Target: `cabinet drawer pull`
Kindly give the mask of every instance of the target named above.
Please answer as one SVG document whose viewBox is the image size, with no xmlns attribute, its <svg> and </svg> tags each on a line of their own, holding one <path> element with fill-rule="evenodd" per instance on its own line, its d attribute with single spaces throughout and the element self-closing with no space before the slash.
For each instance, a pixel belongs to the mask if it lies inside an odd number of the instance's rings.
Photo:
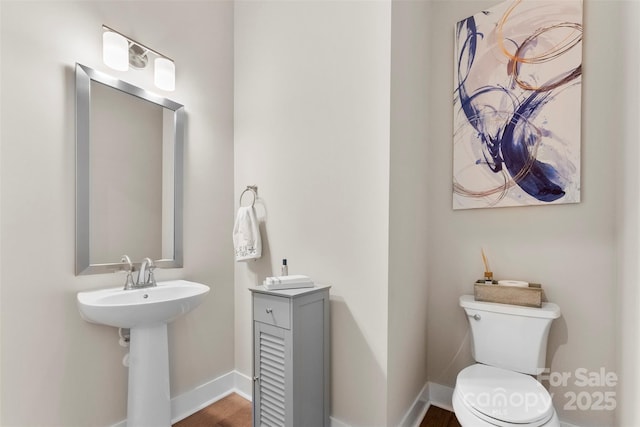
<svg viewBox="0 0 640 427">
<path fill-rule="evenodd" d="M 270 314 L 274 313 L 273 312 L 272 308 L 267 308 L 266 311 L 266 313 Z"/>
</svg>

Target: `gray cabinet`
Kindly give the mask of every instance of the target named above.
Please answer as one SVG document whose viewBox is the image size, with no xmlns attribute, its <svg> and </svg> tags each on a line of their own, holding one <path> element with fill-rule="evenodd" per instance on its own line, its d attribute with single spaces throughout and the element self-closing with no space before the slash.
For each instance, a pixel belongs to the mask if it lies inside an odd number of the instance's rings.
<svg viewBox="0 0 640 427">
<path fill-rule="evenodd" d="M 254 356 L 253 371 L 253 426 L 284 427 L 328 427 L 330 410 L 330 383 L 329 360 L 330 356 L 329 315 L 329 285 L 310 288 L 268 291 L 261 287 L 252 288 Z"/>
</svg>

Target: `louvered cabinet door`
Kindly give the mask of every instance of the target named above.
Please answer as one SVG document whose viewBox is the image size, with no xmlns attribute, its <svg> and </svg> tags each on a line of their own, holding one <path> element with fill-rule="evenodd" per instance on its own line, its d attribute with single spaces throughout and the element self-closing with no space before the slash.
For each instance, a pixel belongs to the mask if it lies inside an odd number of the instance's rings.
<svg viewBox="0 0 640 427">
<path fill-rule="evenodd" d="M 291 411 L 287 411 L 286 408 L 291 408 L 291 393 L 286 391 L 291 390 L 291 356 L 290 335 L 287 330 L 260 322 L 255 322 L 254 335 L 255 358 L 254 363 L 254 426 L 277 427 L 283 427 L 291 424 Z"/>
</svg>

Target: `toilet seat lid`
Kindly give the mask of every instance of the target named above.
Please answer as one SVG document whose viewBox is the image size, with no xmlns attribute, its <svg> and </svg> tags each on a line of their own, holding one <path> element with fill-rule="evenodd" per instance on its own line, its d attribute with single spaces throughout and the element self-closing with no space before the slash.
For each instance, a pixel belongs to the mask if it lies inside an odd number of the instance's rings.
<svg viewBox="0 0 640 427">
<path fill-rule="evenodd" d="M 552 398 L 544 387 L 532 377 L 524 374 L 481 364 L 475 364 L 464 369 L 457 375 L 456 390 L 464 403 L 468 408 L 482 418 L 497 425 L 513 424 L 528 425 L 539 425 L 547 421 L 553 414 Z"/>
</svg>

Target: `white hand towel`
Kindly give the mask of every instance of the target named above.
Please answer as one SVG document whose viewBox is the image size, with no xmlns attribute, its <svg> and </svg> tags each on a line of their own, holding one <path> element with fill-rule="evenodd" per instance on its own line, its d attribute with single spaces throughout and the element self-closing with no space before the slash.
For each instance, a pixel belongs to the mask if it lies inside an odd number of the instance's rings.
<svg viewBox="0 0 640 427">
<path fill-rule="evenodd" d="M 290 275 L 286 276 L 282 276 L 266 277 L 266 283 L 271 284 L 280 284 L 303 283 L 313 283 L 311 279 L 307 276 L 301 275 Z"/>
<path fill-rule="evenodd" d="M 255 210 L 253 206 L 246 206 L 238 209 L 233 231 L 233 240 L 235 252 L 235 257 L 236 261 L 243 261 L 260 258 L 262 248 L 260 232 Z"/>
<path fill-rule="evenodd" d="M 264 282 L 263 285 L 266 289 L 271 290 L 289 289 L 300 288 L 313 287 L 314 283 L 308 276 L 298 275 L 292 275 L 290 276 L 285 276 L 267 277 Z"/>
</svg>

